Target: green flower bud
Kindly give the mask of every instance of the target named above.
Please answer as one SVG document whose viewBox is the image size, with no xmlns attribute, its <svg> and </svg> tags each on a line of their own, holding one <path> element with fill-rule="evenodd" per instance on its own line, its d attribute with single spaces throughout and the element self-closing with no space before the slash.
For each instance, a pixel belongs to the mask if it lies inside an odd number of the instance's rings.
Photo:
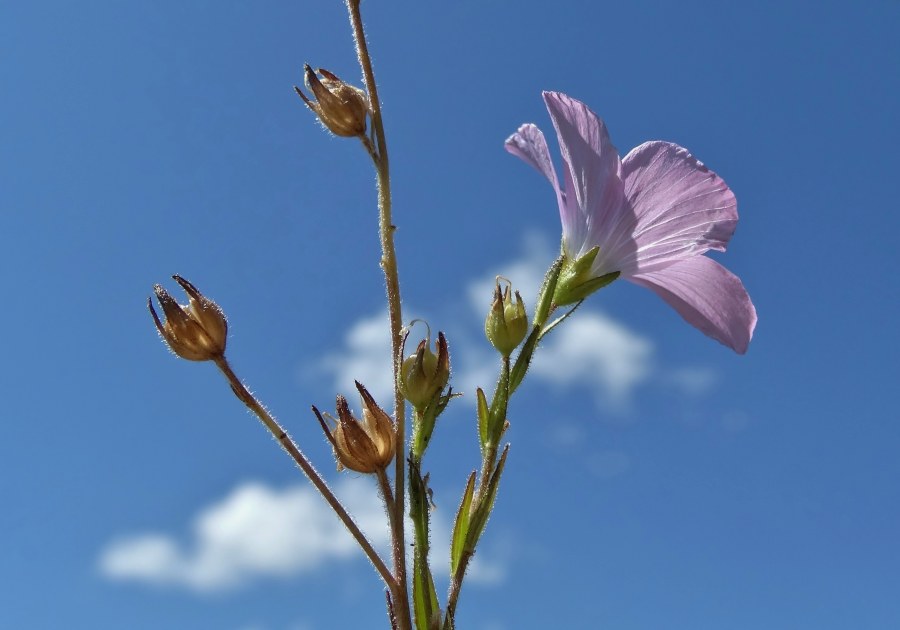
<svg viewBox="0 0 900 630">
<path fill-rule="evenodd" d="M 515 292 L 515 302 L 513 302 L 511 294 L 511 283 L 506 286 L 505 290 L 501 290 L 499 276 L 495 288 L 493 303 L 485 321 L 485 334 L 492 345 L 504 356 L 508 357 L 526 336 L 528 329 L 528 321 L 524 303 L 518 291 Z"/>
<path fill-rule="evenodd" d="M 416 352 L 405 359 L 401 366 L 398 378 L 401 392 L 408 401 L 417 409 L 421 410 L 428 406 L 442 391 L 449 381 L 450 371 L 450 364 L 448 347 L 446 339 L 442 332 L 438 332 L 438 339 L 435 343 L 436 354 L 429 349 L 427 339 L 421 341 L 418 346 Z"/>
</svg>

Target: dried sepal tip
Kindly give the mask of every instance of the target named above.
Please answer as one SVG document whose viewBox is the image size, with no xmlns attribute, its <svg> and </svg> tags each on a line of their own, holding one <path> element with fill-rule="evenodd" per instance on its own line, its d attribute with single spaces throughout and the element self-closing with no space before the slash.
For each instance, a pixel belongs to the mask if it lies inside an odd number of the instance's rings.
<svg viewBox="0 0 900 630">
<path fill-rule="evenodd" d="M 395 452 L 395 443 L 396 435 L 394 423 L 390 416 L 380 408 L 366 388 L 357 382 L 356 386 L 360 393 L 363 405 L 362 419 L 358 419 L 352 415 L 346 399 L 339 394 L 336 399 L 337 419 L 322 413 L 313 405 L 312 409 L 333 448 L 339 471 L 344 468 L 365 474 L 375 473 L 384 470 L 393 459 Z"/>
<path fill-rule="evenodd" d="M 367 120 L 370 110 L 368 98 L 363 90 L 345 82 L 329 71 L 320 68 L 315 72 L 307 63 L 304 67 L 306 87 L 313 93 L 313 99 L 308 98 L 299 87 L 294 85 L 294 89 L 308 107 L 314 112 L 325 127 L 334 134 L 343 137 L 364 137 L 366 133 Z"/>
<path fill-rule="evenodd" d="M 178 275 L 172 276 L 184 290 L 188 297 L 188 304 L 181 305 L 160 285 L 154 285 L 154 291 L 162 309 L 165 320 L 161 320 L 153 306 L 152 299 L 148 297 L 148 306 L 159 334 L 171 350 L 178 356 L 187 360 L 198 361 L 214 360 L 224 355 L 227 338 L 227 320 L 221 308 L 214 302 L 200 293 L 194 285 Z"/>
</svg>

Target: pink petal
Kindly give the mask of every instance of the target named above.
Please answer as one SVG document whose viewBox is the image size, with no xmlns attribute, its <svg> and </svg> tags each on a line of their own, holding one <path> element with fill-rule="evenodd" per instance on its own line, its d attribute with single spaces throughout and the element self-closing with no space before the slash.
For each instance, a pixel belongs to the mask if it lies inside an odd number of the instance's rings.
<svg viewBox="0 0 900 630">
<path fill-rule="evenodd" d="M 757 320 L 756 310 L 740 279 L 715 261 L 705 256 L 697 256 L 674 263 L 663 269 L 631 276 L 629 280 L 654 291 L 678 312 L 687 322 L 740 354 L 744 354 L 752 337 Z"/>
<path fill-rule="evenodd" d="M 557 177 L 548 148 L 545 137 L 538 127 L 531 123 L 520 126 L 518 130 L 506 140 L 504 145 L 507 151 L 521 159 L 543 174 L 550 182 L 556 193 L 560 209 L 565 206 L 565 196 L 559 185 Z"/>
<path fill-rule="evenodd" d="M 561 151 L 566 167 L 566 207 L 560 207 L 567 253 L 577 257 L 599 244 L 603 250 L 611 225 L 617 224 L 623 211 L 623 185 L 620 176 L 622 167 L 618 154 L 609 137 L 605 124 L 586 105 L 562 93 L 544 92 L 543 96 L 557 132 Z"/>
<path fill-rule="evenodd" d="M 631 151 L 623 160 L 623 177 L 627 202 L 633 210 L 636 220 L 633 230 L 631 252 L 623 252 L 619 260 L 623 274 L 642 273 L 666 267 L 673 262 L 702 254 L 710 249 L 723 251 L 732 235 L 738 219 L 735 197 L 724 181 L 695 158 L 686 149 L 671 143 L 654 141 L 642 144 Z"/>
<path fill-rule="evenodd" d="M 536 125 L 528 123 L 523 125 L 505 141 L 505 147 L 508 152 L 518 157 L 546 176 L 554 188 L 558 188 L 558 181 L 545 137 L 541 131 Z"/>
</svg>

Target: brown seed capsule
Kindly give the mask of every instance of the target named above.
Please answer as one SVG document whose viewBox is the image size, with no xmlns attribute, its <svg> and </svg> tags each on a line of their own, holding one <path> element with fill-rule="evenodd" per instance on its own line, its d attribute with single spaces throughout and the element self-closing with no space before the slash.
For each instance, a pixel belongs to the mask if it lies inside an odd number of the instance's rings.
<svg viewBox="0 0 900 630">
<path fill-rule="evenodd" d="M 356 386 L 360 393 L 363 404 L 362 421 L 353 417 L 346 400 L 343 396 L 337 395 L 337 408 L 338 420 L 328 417 L 335 424 L 332 429 L 315 406 L 313 410 L 334 450 L 339 470 L 345 468 L 365 474 L 374 473 L 385 469 L 393 459 L 395 451 L 395 431 L 392 419 L 379 407 L 365 387 L 357 382 Z"/>
<path fill-rule="evenodd" d="M 182 306 L 160 285 L 155 285 L 154 290 L 163 310 L 166 322 L 162 322 L 153 307 L 152 300 L 148 298 L 148 306 L 160 335 L 172 351 L 177 355 L 187 360 L 200 361 L 212 360 L 224 355 L 227 338 L 227 322 L 224 314 L 218 305 L 204 296 L 190 282 L 177 275 L 172 276 L 182 287 L 188 295 L 189 304 Z"/>
<path fill-rule="evenodd" d="M 344 137 L 357 137 L 364 136 L 366 132 L 367 119 L 370 109 L 368 100 L 364 91 L 341 80 L 335 75 L 323 69 L 318 69 L 318 74 L 323 75 L 321 80 L 308 64 L 305 67 L 305 83 L 312 92 L 315 100 L 309 99 L 298 87 L 294 86 L 295 90 L 309 108 L 314 111 L 324 126 L 336 135 Z"/>
</svg>

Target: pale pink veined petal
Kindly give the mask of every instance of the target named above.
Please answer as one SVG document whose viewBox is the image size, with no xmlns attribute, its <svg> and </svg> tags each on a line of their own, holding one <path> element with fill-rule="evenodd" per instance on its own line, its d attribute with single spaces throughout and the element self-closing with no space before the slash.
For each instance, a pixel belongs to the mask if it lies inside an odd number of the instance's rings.
<svg viewBox="0 0 900 630">
<path fill-rule="evenodd" d="M 557 133 L 561 151 L 567 172 L 563 179 L 566 183 L 566 205 L 561 211 L 565 238 L 568 252 L 576 257 L 598 245 L 603 249 L 610 227 L 618 223 L 622 212 L 624 195 L 621 174 L 622 166 L 617 152 L 609 137 L 605 124 L 586 105 L 564 94 L 544 91 L 543 96 Z"/>
<path fill-rule="evenodd" d="M 512 134 L 505 142 L 505 147 L 508 152 L 518 157 L 543 174 L 555 189 L 559 188 L 558 181 L 545 137 L 539 128 L 535 124 L 528 123 L 520 126 L 516 133 Z"/>
<path fill-rule="evenodd" d="M 738 219 L 735 197 L 724 181 L 695 158 L 684 148 L 668 142 L 653 141 L 642 144 L 631 151 L 623 160 L 623 176 L 625 188 L 626 205 L 630 205 L 636 219 L 632 235 L 634 242 L 631 254 L 623 253 L 619 260 L 623 276 L 661 269 L 676 261 L 702 254 L 709 250 L 724 250 L 734 231 Z"/>
<path fill-rule="evenodd" d="M 715 261 L 705 256 L 697 256 L 676 262 L 663 269 L 631 276 L 629 280 L 654 291 L 678 312 L 687 322 L 740 354 L 744 354 L 752 337 L 757 320 L 756 310 L 740 279 Z"/>
<path fill-rule="evenodd" d="M 505 141 L 504 145 L 507 151 L 523 160 L 544 175 L 550 182 L 556 194 L 563 224 L 565 229 L 565 220 L 563 216 L 563 208 L 565 208 L 565 194 L 560 188 L 555 170 L 545 137 L 539 128 L 533 124 L 528 123 L 523 125 Z"/>
</svg>

